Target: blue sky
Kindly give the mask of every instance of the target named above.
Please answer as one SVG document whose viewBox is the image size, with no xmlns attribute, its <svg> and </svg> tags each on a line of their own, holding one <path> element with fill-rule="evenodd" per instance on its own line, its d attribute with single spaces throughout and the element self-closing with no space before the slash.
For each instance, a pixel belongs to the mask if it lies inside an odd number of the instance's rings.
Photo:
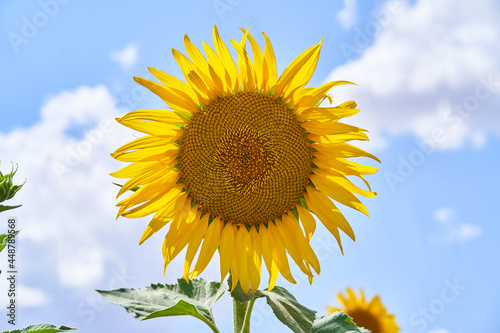
<svg viewBox="0 0 500 333">
<path fill-rule="evenodd" d="M 29 180 L 13 202 L 24 206 L 12 212 L 22 230 L 18 243 L 19 285 L 19 328 L 39 321 L 78 327 L 80 332 L 207 331 L 203 324 L 191 318 L 169 318 L 138 322 L 122 309 L 103 300 L 94 290 L 124 287 L 140 288 L 154 282 L 172 282 L 181 275 L 182 256 L 174 262 L 163 276 L 160 233 L 141 246 L 136 245 L 148 219 L 115 221 L 115 189 L 108 174 L 121 166 L 108 155 L 134 136 L 112 120 L 130 110 L 162 108 L 163 102 L 134 83 L 132 76 L 148 77 L 147 66 L 158 68 L 181 78 L 181 73 L 171 54 L 171 47 L 183 51 L 184 33 L 199 47 L 204 39 L 211 44 L 211 28 L 216 24 L 224 41 L 241 38 L 239 27 L 252 27 L 253 34 L 261 44 L 260 31 L 265 31 L 273 43 L 280 72 L 303 50 L 325 38 L 318 67 L 309 85 L 316 86 L 328 80 L 350 80 L 359 85 L 339 88 L 331 92 L 338 104 L 348 99 L 357 100 L 362 112 L 346 122 L 369 129 L 371 142 L 358 145 L 375 153 L 382 161 L 379 172 L 368 178 L 379 196 L 364 200 L 371 217 L 343 209 L 357 236 L 355 244 L 344 236 L 344 257 L 325 228 L 319 227 L 312 241 L 322 264 L 322 273 L 311 286 L 301 279 L 296 287 L 281 279 L 278 283 L 292 290 L 299 301 L 322 314 L 327 304 L 335 304 L 334 294 L 350 286 L 364 289 L 370 297 L 378 293 L 390 311 L 395 314 L 403 332 L 445 333 L 494 332 L 499 325 L 500 272 L 494 258 L 500 249 L 496 236 L 500 230 L 497 195 L 500 145 L 500 79 L 498 3 L 492 0 L 480 1 L 423 0 L 411 2 L 359 1 L 262 1 L 230 0 L 189 2 L 167 1 L 94 1 L 30 0 L 0 2 L 0 69 L 4 79 L 2 83 L 2 121 L 0 125 L 0 155 L 2 171 L 8 171 L 10 160 L 19 164 L 18 181 Z M 287 328 L 274 318 L 261 300 L 253 315 L 252 332 L 288 332 Z M 232 330 L 232 312 L 228 294 L 214 307 L 216 321 L 224 333 Z M 218 262 L 215 257 L 203 277 L 218 279 Z M 6 281 L 0 279 L 0 294 L 6 295 Z M 4 269 L 7 259 L 3 253 L 0 257 L 0 269 Z M 0 329 L 8 328 L 5 319 L 0 320 Z"/>
</svg>

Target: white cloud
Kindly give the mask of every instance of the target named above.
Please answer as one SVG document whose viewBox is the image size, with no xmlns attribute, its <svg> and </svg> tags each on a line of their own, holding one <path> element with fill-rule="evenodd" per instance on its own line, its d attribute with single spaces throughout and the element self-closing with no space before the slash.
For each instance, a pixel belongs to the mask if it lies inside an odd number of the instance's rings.
<svg viewBox="0 0 500 333">
<path fill-rule="evenodd" d="M 480 148 L 486 144 L 488 135 L 500 135 L 500 115 L 497 111 L 500 100 L 500 47 L 498 40 L 500 7 L 492 0 L 477 2 L 470 0 L 460 2 L 459 7 L 454 0 L 420 0 L 414 5 L 403 4 L 396 10 L 390 10 L 391 2 L 373 14 L 372 19 L 357 31 L 353 40 L 340 45 L 347 61 L 354 55 L 361 54 L 358 59 L 350 61 L 336 69 L 329 75 L 328 80 L 349 80 L 359 85 L 335 88 L 332 92 L 339 102 L 349 99 L 355 99 L 363 110 L 353 122 L 371 131 L 373 137 L 389 138 L 405 133 L 412 133 L 421 139 L 432 139 L 438 149 L 459 149 L 465 145 Z M 432 134 L 437 130 L 442 130 L 443 134 L 440 140 L 434 140 Z"/>
<path fill-rule="evenodd" d="M 427 332 L 430 333 L 451 333 L 447 330 L 443 329 L 434 329 L 434 330 Z"/>
<path fill-rule="evenodd" d="M 356 22 L 357 18 L 357 0 L 344 0 L 343 3 L 344 3 L 344 7 L 337 13 L 337 20 L 340 24 L 341 26 L 344 30 L 348 30 L 352 28 Z"/>
<path fill-rule="evenodd" d="M 90 287 L 98 282 L 105 275 L 105 261 L 104 252 L 96 249 L 81 249 L 77 253 L 73 253 L 71 257 L 67 256 L 62 256 L 58 263 L 58 267 L 57 268 L 61 284 L 65 286 L 78 287 Z"/>
<path fill-rule="evenodd" d="M 124 49 L 112 51 L 109 56 L 111 60 L 117 63 L 122 67 L 126 69 L 132 67 L 138 60 L 138 48 L 136 44 L 130 42 Z"/>
<path fill-rule="evenodd" d="M 0 133 L 0 155 L 4 161 L 13 161 L 19 165 L 18 181 L 28 178 L 26 184 L 13 200 L 24 205 L 14 212 L 19 221 L 18 226 L 22 231 L 19 237 L 23 245 L 23 251 L 28 251 L 31 246 L 43 246 L 44 251 L 36 256 L 28 254 L 19 259 L 22 267 L 33 267 L 46 260 L 48 267 L 46 271 L 57 272 L 59 281 L 65 286 L 80 287 L 97 281 L 105 275 L 105 265 L 117 254 L 110 243 L 105 242 L 105 237 L 121 235 L 128 229 L 124 226 L 114 229 L 113 224 L 115 216 L 114 200 L 116 189 L 109 174 L 119 167 L 108 154 L 132 137 L 131 133 L 117 124 L 114 118 L 123 114 L 116 107 L 116 102 L 105 86 L 80 87 L 72 91 L 65 91 L 48 99 L 41 109 L 41 120 L 30 127 L 17 129 L 9 133 Z"/>
<path fill-rule="evenodd" d="M 17 289 L 18 287 L 18 302 L 19 306 L 24 307 L 39 307 L 44 306 L 49 303 L 49 297 L 42 290 L 24 285 L 25 284 L 18 284 Z"/>
<path fill-rule="evenodd" d="M 442 224 L 447 224 L 451 223 L 452 218 L 454 217 L 455 213 L 453 209 L 448 207 L 443 207 L 435 211 L 434 215 L 434 219 L 438 222 Z"/>
<path fill-rule="evenodd" d="M 469 223 L 463 223 L 459 221 L 458 216 L 455 210 L 449 207 L 441 207 L 434 212 L 434 218 L 441 226 L 440 234 L 432 239 L 435 241 L 446 245 L 457 242 L 467 242 L 482 236 L 483 230 L 481 226 Z"/>
<path fill-rule="evenodd" d="M 468 241 L 481 236 L 482 234 L 482 229 L 481 227 L 477 225 L 464 223 L 459 225 L 454 236 L 454 238 L 460 241 Z"/>
</svg>

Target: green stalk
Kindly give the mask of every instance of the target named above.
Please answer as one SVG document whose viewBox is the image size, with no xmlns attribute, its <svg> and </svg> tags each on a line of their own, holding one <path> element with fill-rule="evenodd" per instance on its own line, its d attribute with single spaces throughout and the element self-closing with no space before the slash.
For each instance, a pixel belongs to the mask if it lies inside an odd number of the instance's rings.
<svg viewBox="0 0 500 333">
<path fill-rule="evenodd" d="M 244 303 L 239 302 L 233 298 L 233 313 L 234 333 L 250 333 L 250 320 L 251 314 L 255 300 L 253 299 Z"/>
</svg>

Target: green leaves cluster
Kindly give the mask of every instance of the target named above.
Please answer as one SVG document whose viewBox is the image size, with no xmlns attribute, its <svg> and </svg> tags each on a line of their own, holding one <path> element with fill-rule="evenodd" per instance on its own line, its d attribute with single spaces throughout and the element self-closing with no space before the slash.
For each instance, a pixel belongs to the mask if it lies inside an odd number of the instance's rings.
<svg viewBox="0 0 500 333">
<path fill-rule="evenodd" d="M 127 312 L 134 313 L 136 319 L 143 320 L 160 317 L 183 315 L 189 315 L 204 321 L 214 332 L 218 332 L 212 313 L 212 309 L 215 303 L 222 295 L 227 287 L 223 284 L 211 280 L 197 279 L 187 282 L 179 278 L 177 285 L 163 285 L 159 284 L 140 289 L 120 289 L 108 291 L 98 290 L 98 292 L 111 302 L 124 307 Z M 264 297 L 278 319 L 296 333 L 370 333 L 365 329 L 357 327 L 349 316 L 341 312 L 322 317 L 316 317 L 315 312 L 300 304 L 291 293 L 284 288 L 277 286 L 272 290 L 259 290 L 253 294 L 245 294 L 239 285 L 231 294 L 235 307 L 235 332 L 242 333 L 249 332 L 250 313 L 254 302 L 260 298 Z"/>
<path fill-rule="evenodd" d="M 17 166 L 14 170 L 14 165 L 12 165 L 12 169 L 10 173 L 4 175 L 0 170 L 0 202 L 2 202 L 13 198 L 16 193 L 21 189 L 24 184 L 18 185 L 13 185 L 13 178 L 17 170 Z M 20 207 L 22 205 L 12 206 L 8 206 L 0 205 L 0 212 Z"/>
</svg>

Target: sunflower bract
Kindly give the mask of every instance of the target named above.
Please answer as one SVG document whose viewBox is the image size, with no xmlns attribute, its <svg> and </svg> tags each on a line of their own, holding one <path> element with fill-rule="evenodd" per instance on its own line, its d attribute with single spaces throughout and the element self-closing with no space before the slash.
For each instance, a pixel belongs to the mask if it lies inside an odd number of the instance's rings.
<svg viewBox="0 0 500 333">
<path fill-rule="evenodd" d="M 204 55 L 185 35 L 184 42 L 188 57 L 173 49 L 174 58 L 182 70 L 185 82 L 159 70 L 150 68 L 151 73 L 160 83 L 135 77 L 135 81 L 152 91 L 169 106 L 170 110 L 140 110 L 130 112 L 118 120 L 121 124 L 146 135 L 119 148 L 112 156 L 130 164 L 111 176 L 127 179 L 118 196 L 133 188 L 140 188 L 118 203 L 118 216 L 136 218 L 154 214 L 141 239 L 140 244 L 169 223 L 163 246 L 165 268 L 186 247 L 184 278 L 188 280 L 198 276 L 206 267 L 218 249 L 220 256 L 221 281 L 231 271 L 234 288 L 239 281 L 244 290 L 254 292 L 260 285 L 262 260 L 270 275 L 269 288 L 274 287 L 279 272 L 289 282 L 296 283 L 290 271 L 289 258 L 312 280 L 313 272 L 320 273 L 319 262 L 309 243 L 317 225 L 311 213 L 318 217 L 336 238 L 341 248 L 339 229 L 355 239 L 352 229 L 330 198 L 342 204 L 365 213 L 366 209 L 353 193 L 373 197 L 375 192 L 360 188 L 349 180 L 350 176 L 361 177 L 374 173 L 377 169 L 349 161 L 351 157 L 375 157 L 347 143 L 352 140 L 367 140 L 365 130 L 339 122 L 342 118 L 357 114 L 356 102 L 350 101 L 337 106 L 320 107 L 330 89 L 347 81 L 330 82 L 318 87 L 305 87 L 315 70 L 322 43 L 312 46 L 297 57 L 278 78 L 274 52 L 269 38 L 264 34 L 265 44 L 263 51 L 248 30 L 243 30 L 241 42 L 230 40 L 237 55 L 236 63 L 214 26 L 213 35 L 214 48 L 203 41 Z M 252 60 L 249 54 L 248 42 L 251 48 Z"/>
</svg>

